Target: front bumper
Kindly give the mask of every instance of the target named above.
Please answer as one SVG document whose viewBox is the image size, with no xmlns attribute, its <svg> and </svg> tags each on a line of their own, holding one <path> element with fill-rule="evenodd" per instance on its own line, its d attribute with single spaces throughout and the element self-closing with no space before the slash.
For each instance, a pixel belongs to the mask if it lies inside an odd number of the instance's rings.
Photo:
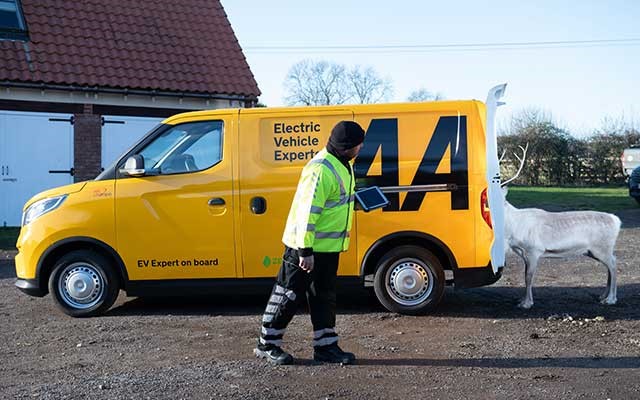
<svg viewBox="0 0 640 400">
<path fill-rule="evenodd" d="M 43 297 L 47 294 L 47 290 L 40 287 L 38 280 L 34 279 L 22 279 L 18 278 L 15 283 L 15 286 L 23 292 L 31 296 L 39 297 Z"/>
</svg>

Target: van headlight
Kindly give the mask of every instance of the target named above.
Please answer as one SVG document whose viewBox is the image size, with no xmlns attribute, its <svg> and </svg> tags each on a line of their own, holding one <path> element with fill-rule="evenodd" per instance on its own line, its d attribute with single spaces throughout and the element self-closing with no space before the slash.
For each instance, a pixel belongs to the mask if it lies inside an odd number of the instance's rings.
<svg viewBox="0 0 640 400">
<path fill-rule="evenodd" d="M 28 224 L 39 217 L 55 209 L 61 205 L 63 201 L 67 198 L 66 193 L 65 195 L 49 198 L 44 199 L 37 201 L 28 207 L 24 212 L 22 218 L 22 227 Z"/>
</svg>

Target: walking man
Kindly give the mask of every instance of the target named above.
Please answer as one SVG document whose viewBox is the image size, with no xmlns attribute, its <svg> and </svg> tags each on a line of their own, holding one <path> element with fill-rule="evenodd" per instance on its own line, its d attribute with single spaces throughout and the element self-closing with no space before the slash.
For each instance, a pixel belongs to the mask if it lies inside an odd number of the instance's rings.
<svg viewBox="0 0 640 400">
<path fill-rule="evenodd" d="M 347 251 L 354 210 L 354 196 L 355 180 L 350 161 L 357 156 L 364 140 L 364 131 L 357 123 L 350 121 L 341 121 L 333 128 L 327 145 L 303 169 L 290 210 L 282 240 L 285 246 L 283 261 L 264 314 L 258 345 L 254 352 L 256 356 L 275 364 L 291 364 L 294 358 L 280 347 L 287 326 L 295 314 L 298 304 L 306 297 L 309 307 L 313 330 L 314 360 L 324 362 L 350 364 L 356 360 L 354 354 L 342 350 L 338 345 L 338 336 L 335 330 L 336 280 L 340 252 Z"/>
</svg>

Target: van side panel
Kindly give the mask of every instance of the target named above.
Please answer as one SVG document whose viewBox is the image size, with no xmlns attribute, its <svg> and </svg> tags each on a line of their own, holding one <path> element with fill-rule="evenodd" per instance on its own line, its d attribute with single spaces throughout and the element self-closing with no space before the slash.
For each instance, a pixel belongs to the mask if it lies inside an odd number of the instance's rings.
<svg viewBox="0 0 640 400">
<path fill-rule="evenodd" d="M 236 145 L 236 115 L 217 113 L 205 119 L 222 123 L 222 148 L 221 159 L 211 166 L 196 170 L 138 177 L 118 177 L 115 186 L 115 224 L 117 236 L 117 250 L 126 266 L 131 281 L 219 278 L 236 278 L 236 242 L 234 223 L 235 209 L 233 187 L 233 150 Z M 195 122 L 185 118 L 181 118 L 180 123 Z"/>
<path fill-rule="evenodd" d="M 310 108 L 294 113 L 285 111 L 264 113 L 250 110 L 240 112 L 239 157 L 239 210 L 241 231 L 242 259 L 242 276 L 254 278 L 275 276 L 280 268 L 284 245 L 281 240 L 290 207 L 302 168 L 319 151 L 325 146 L 333 126 L 341 120 L 352 120 L 353 114 L 348 110 L 326 110 Z M 351 239 L 351 252 L 341 255 L 340 261 L 339 274 L 356 267 L 355 249 L 357 240 Z"/>
<path fill-rule="evenodd" d="M 366 130 L 365 144 L 355 163 L 359 186 L 379 185 L 384 189 L 391 203 L 387 208 L 367 213 L 357 212 L 358 259 L 361 263 L 365 253 L 379 238 L 401 231 L 421 232 L 439 239 L 451 251 L 459 268 L 469 268 L 489 265 L 488 250 L 490 246 L 490 228 L 488 235 L 477 237 L 479 226 L 484 223 L 480 211 L 480 194 L 486 186 L 483 132 L 474 102 L 446 102 L 442 103 L 426 103 L 413 106 L 406 105 L 395 110 L 375 109 L 370 112 L 356 110 L 355 118 Z M 358 274 L 354 269 L 347 274 Z"/>
</svg>

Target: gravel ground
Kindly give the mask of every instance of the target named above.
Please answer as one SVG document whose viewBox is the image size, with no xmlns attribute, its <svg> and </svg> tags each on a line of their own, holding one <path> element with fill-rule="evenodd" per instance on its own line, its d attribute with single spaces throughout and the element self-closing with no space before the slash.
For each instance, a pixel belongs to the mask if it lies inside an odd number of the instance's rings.
<svg viewBox="0 0 640 400">
<path fill-rule="evenodd" d="M 605 307 L 596 301 L 606 282 L 606 268 L 587 258 L 568 260 L 542 260 L 534 287 L 534 308 L 526 312 L 515 307 L 523 292 L 523 265 L 517 258 L 508 257 L 509 267 L 501 280 L 489 287 L 465 290 L 447 289 L 443 302 L 435 315 L 411 317 L 387 313 L 364 293 L 340 293 L 338 323 L 342 347 L 356 353 L 359 362 L 353 366 L 323 365 L 312 362 L 310 321 L 305 312 L 295 317 L 285 337 L 285 348 L 297 357 L 293 366 L 274 367 L 252 357 L 266 296 L 145 299 L 120 297 L 106 317 L 73 320 L 56 309 L 50 297 L 30 298 L 14 288 L 13 252 L 0 252 L 0 399 L 210 399 L 214 398 L 401 399 L 627 399 L 640 398 L 640 249 L 640 210 L 619 213 L 624 223 L 615 253 L 618 259 L 618 305 Z"/>
</svg>

